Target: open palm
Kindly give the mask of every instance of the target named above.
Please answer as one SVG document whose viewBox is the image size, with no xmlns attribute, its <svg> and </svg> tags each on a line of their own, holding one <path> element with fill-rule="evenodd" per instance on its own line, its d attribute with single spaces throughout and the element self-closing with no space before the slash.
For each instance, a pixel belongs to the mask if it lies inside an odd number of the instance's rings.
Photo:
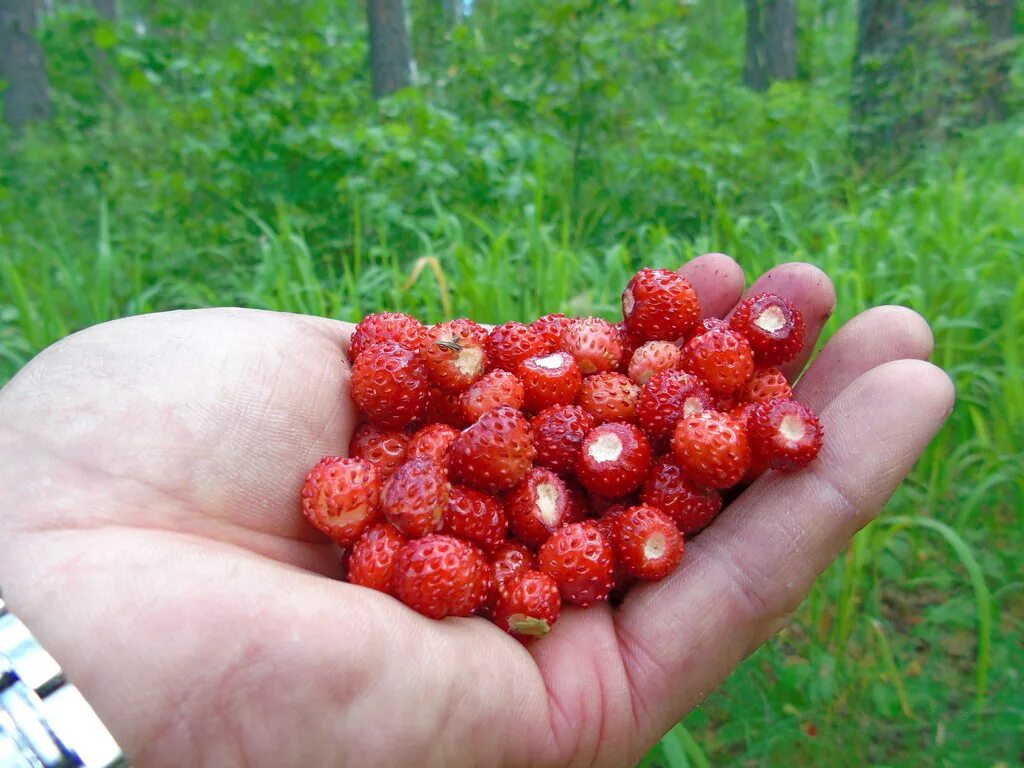
<svg viewBox="0 0 1024 768">
<path fill-rule="evenodd" d="M 344 352 L 352 326 L 323 319 L 245 310 L 205 310 L 145 316 L 97 326 L 43 352 L 0 393 L 0 579 L 7 600 L 82 689 L 136 764 L 145 766 L 494 765 L 630 765 L 777 628 L 852 534 L 872 518 L 910 468 L 952 407 L 952 386 L 943 372 L 925 362 L 932 342 L 926 323 L 907 309 L 883 307 L 861 314 L 837 333 L 800 381 L 797 396 L 821 413 L 828 438 L 820 459 L 802 474 L 763 476 L 688 546 L 682 567 L 664 582 L 634 589 L 619 608 L 565 609 L 554 632 L 527 650 L 482 619 L 425 620 L 386 595 L 339 582 L 337 551 L 301 519 L 297 492 L 306 471 L 322 456 L 345 451 L 353 425 Z M 786 294 L 802 309 L 808 322 L 808 346 L 791 374 L 805 362 L 835 299 L 829 280 L 814 267 L 790 263 L 768 273 L 753 287 Z M 741 296 L 743 273 L 727 256 L 707 255 L 684 266 L 708 315 L 724 316 Z"/>
</svg>

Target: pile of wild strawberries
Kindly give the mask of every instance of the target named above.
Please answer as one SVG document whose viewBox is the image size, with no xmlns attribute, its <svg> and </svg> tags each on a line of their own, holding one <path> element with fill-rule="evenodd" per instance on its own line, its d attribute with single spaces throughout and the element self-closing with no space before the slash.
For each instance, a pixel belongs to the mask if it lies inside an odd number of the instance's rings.
<svg viewBox="0 0 1024 768">
<path fill-rule="evenodd" d="M 584 608 L 622 594 L 634 581 L 663 579 L 680 564 L 686 538 L 708 525 L 722 508 L 721 491 L 750 482 L 765 469 L 791 471 L 808 465 L 820 451 L 823 430 L 815 413 L 795 400 L 779 366 L 795 358 L 804 344 L 804 321 L 788 299 L 765 292 L 743 300 L 728 320 L 702 318 L 697 296 L 686 278 L 667 270 L 643 269 L 632 278 L 622 296 L 624 322 L 550 314 L 527 325 L 512 321 L 490 329 L 464 318 L 427 327 L 404 313 L 371 314 L 356 327 L 350 344 L 351 396 L 366 419 L 353 434 L 348 457 L 326 457 L 309 472 L 300 496 L 305 518 L 347 550 L 347 580 L 387 593 L 429 618 L 482 614 L 523 642 L 547 633 L 558 617 L 563 600 Z"/>
</svg>

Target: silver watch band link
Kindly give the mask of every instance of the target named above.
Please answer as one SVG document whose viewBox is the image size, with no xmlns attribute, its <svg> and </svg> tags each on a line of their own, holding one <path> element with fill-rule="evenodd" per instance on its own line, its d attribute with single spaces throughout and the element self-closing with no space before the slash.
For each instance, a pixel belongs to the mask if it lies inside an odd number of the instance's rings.
<svg viewBox="0 0 1024 768">
<path fill-rule="evenodd" d="M 127 768 L 128 764 L 112 736 L 77 689 L 67 682 L 60 667 L 16 617 L 7 610 L 4 601 L 0 597 L 0 768 Z"/>
</svg>

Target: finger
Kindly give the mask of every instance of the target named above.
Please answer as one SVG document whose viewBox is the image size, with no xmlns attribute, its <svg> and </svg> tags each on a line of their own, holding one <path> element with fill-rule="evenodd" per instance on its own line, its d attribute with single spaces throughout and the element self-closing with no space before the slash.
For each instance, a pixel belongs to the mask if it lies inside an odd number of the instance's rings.
<svg viewBox="0 0 1024 768">
<path fill-rule="evenodd" d="M 744 286 L 744 277 L 743 270 L 737 262 L 727 255 L 718 253 L 709 253 L 697 257 L 681 267 L 678 272 L 689 280 L 697 293 L 703 317 L 723 317 L 738 302 Z"/>
<path fill-rule="evenodd" d="M 634 698 L 662 731 L 717 685 L 744 656 L 764 640 L 780 617 L 795 609 L 815 580 L 855 532 L 873 518 L 911 468 L 950 411 L 954 397 L 952 383 L 943 371 L 925 362 L 903 360 L 877 367 L 850 384 L 822 413 L 827 438 L 820 458 L 800 474 L 768 474 L 735 502 L 689 548 L 682 568 L 665 582 L 632 592 L 617 615 L 619 636 L 633 686 Z"/>
<path fill-rule="evenodd" d="M 774 293 L 790 300 L 801 311 L 805 324 L 805 337 L 802 349 L 791 362 L 781 368 L 791 382 L 806 363 L 814 349 L 821 331 L 835 307 L 836 299 L 834 287 L 829 277 L 815 265 L 798 262 L 791 262 L 773 268 L 757 279 L 747 292 L 746 296 L 767 292 Z"/>
<path fill-rule="evenodd" d="M 907 308 L 898 306 L 882 306 L 867 310 L 843 325 L 827 343 L 801 378 L 795 389 L 796 398 L 816 411 L 820 411 L 858 377 L 875 367 L 894 360 L 907 359 L 925 360 L 930 356 L 934 341 L 930 326 L 919 314 Z"/>
</svg>

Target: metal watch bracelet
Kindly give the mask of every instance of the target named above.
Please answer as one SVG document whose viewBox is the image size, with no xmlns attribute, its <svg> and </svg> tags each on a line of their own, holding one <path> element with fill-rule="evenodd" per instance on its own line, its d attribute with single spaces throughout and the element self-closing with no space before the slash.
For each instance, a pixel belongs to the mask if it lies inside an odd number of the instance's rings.
<svg viewBox="0 0 1024 768">
<path fill-rule="evenodd" d="M 42 647 L 23 624 L 7 610 L 0 596 L 0 768 L 127 768 L 128 764 L 116 742 L 78 690 L 66 680 L 60 666 Z"/>
</svg>

